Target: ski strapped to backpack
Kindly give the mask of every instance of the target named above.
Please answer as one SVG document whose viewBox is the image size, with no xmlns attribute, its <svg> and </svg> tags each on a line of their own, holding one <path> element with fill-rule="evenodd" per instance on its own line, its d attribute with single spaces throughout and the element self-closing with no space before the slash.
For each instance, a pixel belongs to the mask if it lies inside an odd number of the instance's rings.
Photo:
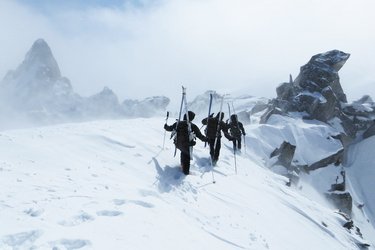
<svg viewBox="0 0 375 250">
<path fill-rule="evenodd" d="M 235 165 L 235 174 L 237 174 L 237 170 L 236 157 L 235 149 L 233 146 L 234 165 Z M 227 103 L 229 112 L 229 120 L 231 124 L 231 111 L 229 103 Z M 234 107 L 231 108 L 233 108 L 233 113 L 234 111 Z M 232 101 L 232 106 L 233 106 L 233 102 Z"/>
<path fill-rule="evenodd" d="M 222 120 L 222 108 L 224 100 L 225 95 L 223 95 L 222 98 L 220 106 L 220 109 L 218 114 L 219 114 L 217 126 L 215 141 L 214 146 L 215 144 L 215 148 L 217 147 L 218 139 L 220 132 L 220 124 Z"/>
<path fill-rule="evenodd" d="M 210 94 L 209 107 L 207 119 L 207 125 L 205 131 L 206 136 L 207 134 L 208 121 L 210 117 L 212 104 L 213 96 L 211 92 Z M 207 144 L 207 143 L 206 141 L 205 144 L 205 148 Z"/>
<path fill-rule="evenodd" d="M 182 87 L 183 89 L 182 97 L 180 106 L 179 115 L 176 126 L 175 130 L 172 132 L 171 137 L 171 138 L 175 136 L 177 137 L 178 136 L 177 133 L 177 128 L 181 119 L 182 107 L 183 107 L 184 99 L 186 93 L 185 92 L 184 87 Z M 175 156 L 176 156 L 177 149 L 177 145 L 175 145 L 174 157 Z"/>
<path fill-rule="evenodd" d="M 185 110 L 186 120 L 188 127 L 188 131 L 189 147 L 190 159 L 192 159 L 192 154 L 193 146 L 189 143 L 194 139 L 191 127 L 191 123 L 188 112 L 188 108 L 186 94 L 186 88 L 182 86 L 183 94 L 183 98 Z"/>
</svg>

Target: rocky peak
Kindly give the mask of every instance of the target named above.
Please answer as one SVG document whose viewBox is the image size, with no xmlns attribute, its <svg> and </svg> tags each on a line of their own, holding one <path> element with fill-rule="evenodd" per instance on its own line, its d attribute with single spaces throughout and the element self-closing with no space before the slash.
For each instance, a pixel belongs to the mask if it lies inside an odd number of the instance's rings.
<svg viewBox="0 0 375 250">
<path fill-rule="evenodd" d="M 54 57 L 50 48 L 46 42 L 42 39 L 37 39 L 34 43 L 31 48 L 27 53 L 23 62 L 18 68 L 15 73 L 16 77 L 21 75 L 26 74 L 30 77 L 42 80 L 48 80 L 53 81 L 59 79 L 61 75 L 59 67 Z"/>
<path fill-rule="evenodd" d="M 351 55 L 338 50 L 333 50 L 327 52 L 316 55 L 312 57 L 309 63 L 320 63 L 331 67 L 338 72 L 345 63 L 350 56 Z"/>
<path fill-rule="evenodd" d="M 313 56 L 307 64 L 301 67 L 300 73 L 294 82 L 295 86 L 307 91 L 312 92 L 316 92 L 321 93 L 323 90 L 328 88 L 332 90 L 337 99 L 342 102 L 347 102 L 347 100 L 339 81 L 339 77 L 338 72 L 346 62 L 350 55 L 341 51 L 337 50 L 334 50 L 319 54 Z"/>
<path fill-rule="evenodd" d="M 119 104 L 118 98 L 116 94 L 109 88 L 108 87 L 104 87 L 102 91 L 97 94 L 94 95 L 89 98 L 93 101 L 100 102 L 102 102 L 111 103 L 117 105 Z"/>
<path fill-rule="evenodd" d="M 261 120 L 266 121 L 268 117 L 276 112 L 284 114 L 290 112 L 307 112 L 306 118 L 319 120 L 325 122 L 327 122 L 340 113 L 342 104 L 347 102 L 346 96 L 341 86 L 338 72 L 348 59 L 350 55 L 338 50 L 333 50 L 327 52 L 315 55 L 310 59 L 308 63 L 301 67 L 300 72 L 295 81 L 291 76 L 289 82 L 282 83 L 276 90 L 277 94 L 277 98 L 272 100 L 270 109 Z"/>
</svg>

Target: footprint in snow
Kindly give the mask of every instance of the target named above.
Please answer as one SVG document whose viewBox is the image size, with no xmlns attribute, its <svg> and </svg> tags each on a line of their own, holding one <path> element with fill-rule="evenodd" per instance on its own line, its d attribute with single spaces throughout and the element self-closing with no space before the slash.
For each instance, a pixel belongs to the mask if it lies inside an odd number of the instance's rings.
<svg viewBox="0 0 375 250">
<path fill-rule="evenodd" d="M 112 217 L 122 215 L 123 213 L 119 211 L 111 210 L 100 210 L 102 211 L 97 211 L 96 215 L 97 214 L 99 216 L 107 216 Z"/>
<path fill-rule="evenodd" d="M 24 213 L 30 215 L 32 217 L 37 217 L 41 215 L 44 211 L 43 209 L 38 209 L 30 208 L 26 210 L 24 210 Z"/>
<path fill-rule="evenodd" d="M 132 200 L 118 199 L 114 199 L 113 202 L 114 204 L 119 206 L 123 205 L 127 203 L 130 203 L 138 205 L 146 208 L 150 208 L 154 207 L 154 205 L 150 203 L 138 200 Z"/>
<path fill-rule="evenodd" d="M 91 243 L 89 240 L 77 239 L 61 239 L 61 240 L 50 242 L 49 243 L 50 247 L 51 245 L 52 250 L 66 249 L 71 250 L 83 248 L 83 247 L 91 245 Z"/>
<path fill-rule="evenodd" d="M 85 212 L 81 212 L 81 213 L 75 216 L 68 220 L 64 220 L 57 223 L 61 225 L 63 226 L 70 227 L 71 227 L 79 225 L 85 222 L 92 221 L 94 220 L 94 217 Z"/>
<path fill-rule="evenodd" d="M 120 206 L 120 205 L 124 205 L 126 202 L 126 200 L 122 199 L 114 199 L 113 202 L 114 204 Z"/>
<path fill-rule="evenodd" d="M 33 243 L 42 235 L 42 231 L 38 230 L 33 230 L 31 231 L 23 232 L 15 234 L 7 235 L 1 238 L 0 239 L 0 246 L 2 250 L 4 246 L 4 249 L 8 249 L 7 246 L 10 249 L 34 249 Z"/>
<path fill-rule="evenodd" d="M 154 207 L 154 205 L 150 203 L 142 201 L 134 200 L 132 200 L 128 202 L 133 203 L 135 204 L 146 208 L 150 208 Z"/>
</svg>

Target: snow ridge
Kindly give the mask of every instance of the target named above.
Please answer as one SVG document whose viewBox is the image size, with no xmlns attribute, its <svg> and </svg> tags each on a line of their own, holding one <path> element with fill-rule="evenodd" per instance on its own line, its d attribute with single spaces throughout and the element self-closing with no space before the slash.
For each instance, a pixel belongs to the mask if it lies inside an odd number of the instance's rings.
<svg viewBox="0 0 375 250">
<path fill-rule="evenodd" d="M 296 187 L 286 187 L 287 178 L 269 171 L 265 158 L 260 160 L 256 145 L 267 145 L 262 137 L 253 136 L 266 133 L 270 139 L 273 134 L 254 124 L 244 127 L 248 132 L 246 143 L 247 152 L 237 156 L 238 175 L 234 174 L 233 155 L 230 142 L 224 140 L 218 166 L 212 170 L 217 184 L 212 183 L 211 167 L 208 158 L 208 149 L 199 141 L 194 148 L 194 158 L 192 162 L 192 175 L 182 176 L 178 158 L 173 158 L 174 145 L 168 140 L 164 152 L 161 148 L 163 136 L 162 128 L 164 117 L 155 118 L 89 122 L 78 124 L 69 124 L 22 130 L 7 131 L 0 134 L 0 146 L 3 150 L 0 165 L 0 181 L 4 184 L 0 197 L 0 220 L 5 227 L 0 227 L 0 249 L 52 249 L 120 249 L 205 249 L 209 248 L 222 249 L 359 249 L 358 244 L 365 242 L 354 231 L 342 227 L 348 221 L 339 213 L 316 197 L 309 195 L 309 184 L 302 183 Z M 267 125 L 276 131 L 279 125 Z M 286 136 L 286 130 L 279 135 Z"/>
</svg>

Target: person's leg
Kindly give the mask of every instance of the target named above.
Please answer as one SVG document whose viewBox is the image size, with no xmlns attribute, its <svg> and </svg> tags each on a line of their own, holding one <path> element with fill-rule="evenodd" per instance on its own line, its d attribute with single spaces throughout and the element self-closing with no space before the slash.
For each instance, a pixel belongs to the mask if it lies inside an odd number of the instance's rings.
<svg viewBox="0 0 375 250">
<path fill-rule="evenodd" d="M 215 146 L 214 158 L 215 164 L 218 161 L 220 153 L 221 145 L 221 138 L 217 138 L 216 145 L 215 144 L 216 148 Z"/>
<path fill-rule="evenodd" d="M 238 150 L 241 150 L 241 137 L 237 138 L 238 144 L 237 142 L 238 146 Z"/>
<path fill-rule="evenodd" d="M 210 150 L 210 155 L 212 162 L 214 159 L 214 150 L 215 152 L 214 148 L 215 144 L 215 139 L 209 139 L 208 144 L 209 142 Z"/>
<path fill-rule="evenodd" d="M 186 152 L 181 151 L 181 162 L 182 172 L 186 175 L 190 174 L 189 173 L 190 165 L 190 154 L 188 152 L 190 151 Z"/>
</svg>

